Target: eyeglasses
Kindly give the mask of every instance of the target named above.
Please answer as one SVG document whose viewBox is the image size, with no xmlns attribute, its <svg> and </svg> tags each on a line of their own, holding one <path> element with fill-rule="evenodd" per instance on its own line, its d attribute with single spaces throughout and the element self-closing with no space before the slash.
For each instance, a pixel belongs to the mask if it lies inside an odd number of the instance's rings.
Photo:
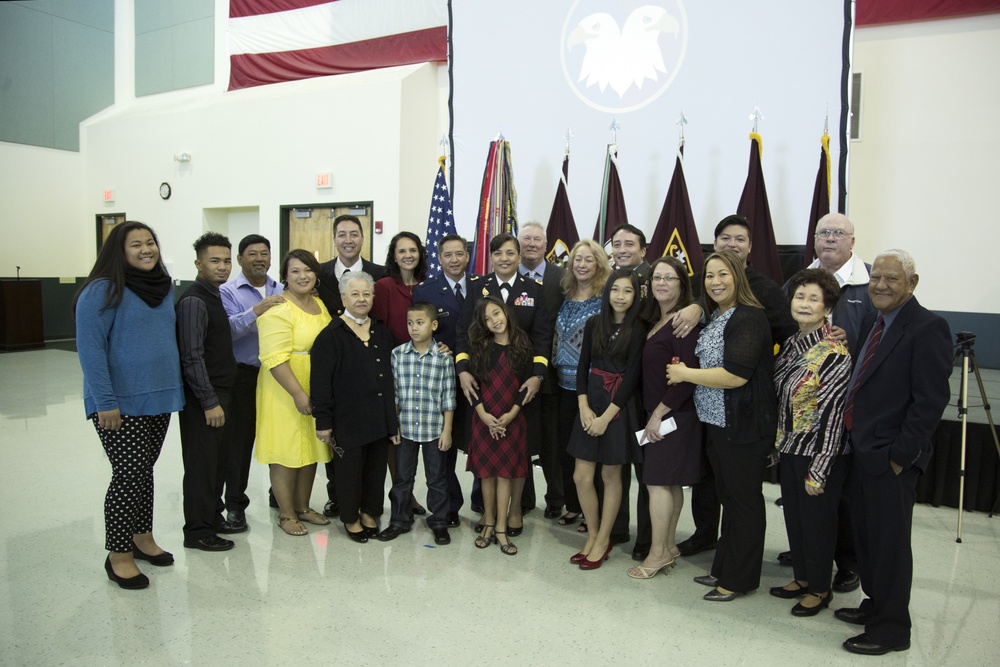
<svg viewBox="0 0 1000 667">
<path fill-rule="evenodd" d="M 825 239 L 832 237 L 840 240 L 849 236 L 854 236 L 844 230 L 840 229 L 833 230 L 829 229 L 816 230 L 816 236 Z"/>
<path fill-rule="evenodd" d="M 675 282 L 681 280 L 676 276 L 669 275 L 667 276 L 655 276 L 655 275 L 650 278 L 651 282 L 656 283 L 660 283 L 664 282 L 669 283 Z"/>
</svg>

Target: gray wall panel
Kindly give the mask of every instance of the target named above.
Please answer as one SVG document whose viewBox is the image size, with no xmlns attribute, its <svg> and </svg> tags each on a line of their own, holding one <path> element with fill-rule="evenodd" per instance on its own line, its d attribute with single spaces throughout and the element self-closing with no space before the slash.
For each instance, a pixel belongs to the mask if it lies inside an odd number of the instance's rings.
<svg viewBox="0 0 1000 667">
<path fill-rule="evenodd" d="M 84 0 L 52 0 L 50 13 L 54 16 L 110 33 L 114 32 L 114 2 L 95 2 Z"/>
<path fill-rule="evenodd" d="M 136 36 L 135 59 L 135 95 L 142 96 L 172 90 L 172 48 L 171 28 L 168 27 Z"/>
<path fill-rule="evenodd" d="M 173 88 L 181 88 L 213 83 L 214 77 L 214 16 L 174 26 L 172 33 L 173 55 Z"/>
<path fill-rule="evenodd" d="M 0 3 L 0 140 L 49 147 L 54 147 L 53 108 L 53 18 L 41 12 L 18 5 Z"/>
<path fill-rule="evenodd" d="M 135 90 L 137 96 L 141 96 L 212 83 L 214 79 L 214 0 L 178 0 L 168 3 L 157 0 L 136 0 L 136 47 Z"/>
</svg>

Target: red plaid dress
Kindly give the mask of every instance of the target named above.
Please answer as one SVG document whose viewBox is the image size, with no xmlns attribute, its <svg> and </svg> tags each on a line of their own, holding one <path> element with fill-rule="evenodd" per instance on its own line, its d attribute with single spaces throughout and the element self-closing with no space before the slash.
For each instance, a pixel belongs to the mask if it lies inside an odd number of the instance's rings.
<svg viewBox="0 0 1000 667">
<path fill-rule="evenodd" d="M 476 478 L 499 477 L 509 479 L 526 477 L 530 470 L 527 442 L 526 419 L 522 409 L 506 429 L 506 435 L 498 440 L 493 439 L 486 424 L 474 413 L 472 417 L 472 427 L 468 447 L 467 470 L 472 472 Z M 502 415 L 518 402 L 519 389 L 522 382 L 507 363 L 506 352 L 501 352 L 492 368 L 480 382 L 480 394 L 485 411 L 495 416 Z"/>
</svg>

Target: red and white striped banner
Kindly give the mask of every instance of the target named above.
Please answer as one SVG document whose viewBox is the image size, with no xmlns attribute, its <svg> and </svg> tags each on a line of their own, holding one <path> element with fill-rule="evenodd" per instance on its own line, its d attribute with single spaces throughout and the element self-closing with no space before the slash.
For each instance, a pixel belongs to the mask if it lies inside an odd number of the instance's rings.
<svg viewBox="0 0 1000 667">
<path fill-rule="evenodd" d="M 228 46 L 231 67 L 229 90 L 299 79 L 447 59 L 448 0 L 230 0 L 230 14 L 228 24 Z"/>
</svg>

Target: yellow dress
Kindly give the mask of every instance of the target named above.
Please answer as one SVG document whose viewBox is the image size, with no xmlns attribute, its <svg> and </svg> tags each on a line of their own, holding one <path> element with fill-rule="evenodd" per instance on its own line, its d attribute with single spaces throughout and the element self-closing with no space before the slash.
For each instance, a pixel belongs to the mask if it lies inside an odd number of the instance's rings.
<svg viewBox="0 0 1000 667">
<path fill-rule="evenodd" d="M 315 299 L 321 310 L 319 315 L 308 314 L 289 301 L 270 308 L 257 321 L 261 367 L 257 388 L 256 455 L 258 462 L 266 464 L 274 463 L 290 468 L 297 468 L 314 463 L 325 463 L 331 459 L 331 448 L 316 438 L 314 418 L 299 413 L 290 394 L 273 377 L 271 369 L 287 361 L 293 373 L 306 393 L 310 393 L 310 350 L 316 337 L 332 320 L 323 303 Z"/>
</svg>

